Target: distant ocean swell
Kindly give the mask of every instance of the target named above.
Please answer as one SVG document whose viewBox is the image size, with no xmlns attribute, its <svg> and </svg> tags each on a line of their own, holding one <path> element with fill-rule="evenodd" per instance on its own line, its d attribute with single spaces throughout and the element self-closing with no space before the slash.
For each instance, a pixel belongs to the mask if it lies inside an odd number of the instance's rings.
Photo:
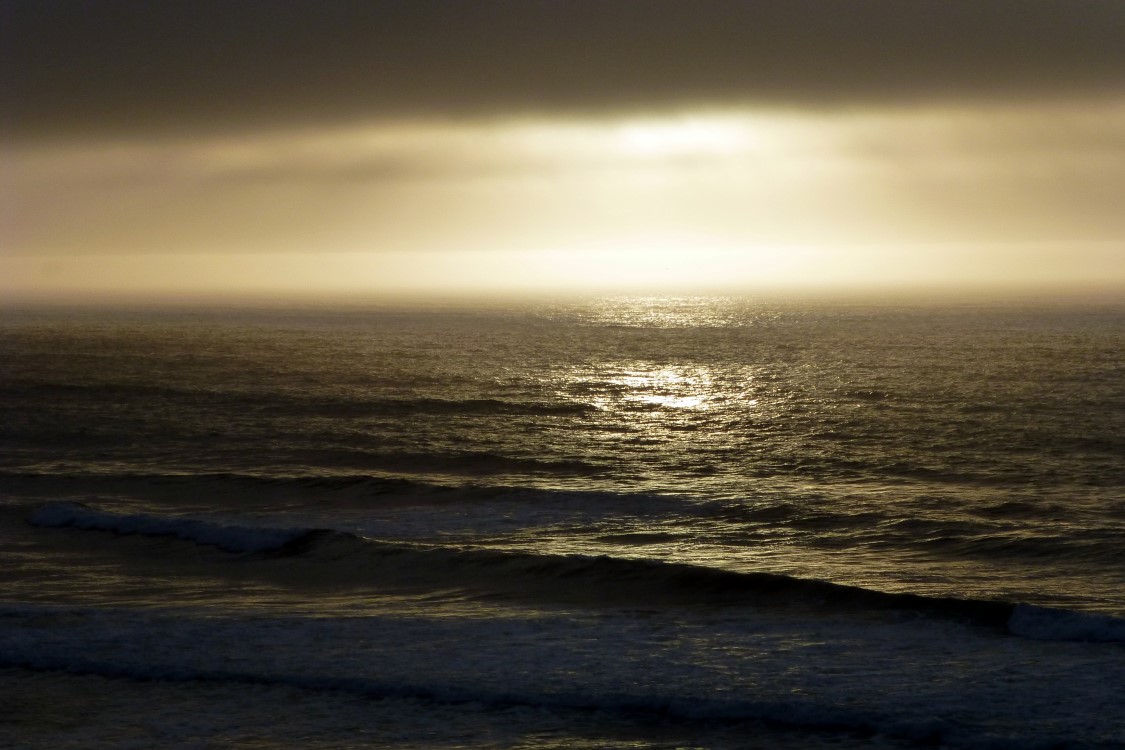
<svg viewBox="0 0 1125 750">
<path fill-rule="evenodd" d="M 141 514 L 112 513 L 69 501 L 44 505 L 29 517 L 31 525 L 48 528 L 71 528 L 170 538 L 218 547 L 225 551 L 258 556 L 258 562 L 276 575 L 278 562 L 299 558 L 302 578 L 309 576 L 308 564 L 331 567 L 331 580 L 337 584 L 367 584 L 377 587 L 424 590 L 456 588 L 471 596 L 577 600 L 590 607 L 606 602 L 644 606 L 726 606 L 739 605 L 834 612 L 897 611 L 961 620 L 983 626 L 1005 628 L 1014 635 L 1043 640 L 1125 643 L 1125 619 L 1017 603 L 885 592 L 777 574 L 735 572 L 685 564 L 602 556 L 565 555 L 384 542 L 326 529 L 281 529 L 256 526 L 224 525 L 188 518 Z"/>
<path fill-rule="evenodd" d="M 273 504 L 291 497 L 302 503 L 341 504 L 375 509 L 384 504 L 419 506 L 454 503 L 463 506 L 500 501 L 529 506 L 565 506 L 597 515 L 646 512 L 650 517 L 665 514 L 738 518 L 742 509 L 725 501 L 706 502 L 670 495 L 575 489 L 555 490 L 523 486 L 467 482 L 454 478 L 421 478 L 394 475 L 380 476 L 367 473 L 259 473 L 251 471 L 231 472 L 146 472 L 110 467 L 105 470 L 0 471 L 0 482 L 26 496 L 136 497 L 159 503 L 163 497 L 177 504 L 202 496 L 221 497 L 234 509 L 257 503 Z M 565 473 L 566 465 L 557 468 Z"/>
<path fill-rule="evenodd" d="M 555 490 L 481 483 L 445 483 L 405 477 L 356 474 L 274 476 L 246 472 L 197 474 L 118 472 L 0 472 L 5 484 L 31 496 L 87 498 L 133 496 L 159 503 L 161 497 L 179 503 L 202 497 L 226 497 L 235 509 L 247 504 L 315 499 L 318 504 L 369 509 L 455 505 L 469 513 L 477 506 L 525 514 L 528 524 L 552 517 L 556 522 L 594 523 L 632 518 L 687 522 L 700 533 L 709 533 L 738 544 L 740 534 L 757 529 L 770 530 L 791 529 L 801 534 L 810 547 L 832 549 L 861 541 L 873 550 L 914 550 L 932 557 L 959 560 L 987 559 L 1031 563 L 1061 560 L 1111 569 L 1125 562 L 1119 531 L 1092 523 L 1075 526 L 1079 509 L 1041 501 L 978 502 L 957 519 L 944 514 L 900 518 L 894 506 L 869 504 L 846 511 L 839 507 L 800 503 L 768 493 L 745 499 L 702 499 L 665 495 L 587 490 Z M 622 528 L 612 525 L 605 530 L 604 540 L 620 546 L 635 546 L 670 538 L 659 528 Z M 1023 519 L 1055 516 L 1066 519 L 1067 526 L 1055 532 L 1051 526 L 1029 529 Z M 588 466 L 564 464 L 546 466 L 558 476 L 580 476 Z M 520 464 L 519 459 L 504 459 L 501 463 Z"/>
<path fill-rule="evenodd" d="M 600 538 L 616 546 L 641 546 L 671 538 L 658 522 L 689 524 L 694 530 L 739 544 L 739 536 L 758 528 L 772 532 L 789 528 L 801 534 L 810 547 L 832 549 L 861 541 L 872 550 L 914 550 L 932 557 L 957 560 L 990 559 L 1033 564 L 1044 561 L 1066 561 L 1111 569 L 1125 563 L 1125 550 L 1118 530 L 1091 523 L 1075 528 L 1077 508 L 1041 502 L 999 500 L 993 503 L 978 502 L 957 519 L 945 514 L 900 518 L 894 506 L 871 504 L 851 509 L 802 503 L 768 493 L 745 499 L 702 499 L 666 495 L 588 490 L 555 490 L 481 483 L 447 483 L 397 476 L 357 474 L 275 476 L 245 472 L 197 474 L 118 472 L 0 472 L 0 481 L 30 496 L 69 497 L 101 503 L 97 498 L 144 497 L 146 503 L 190 502 L 199 497 L 228 498 L 232 508 L 314 498 L 317 504 L 365 509 L 452 506 L 471 514 L 501 507 L 509 530 L 517 521 L 510 514 L 523 514 L 524 523 L 554 522 L 597 525 L 609 522 Z M 591 468 L 584 463 L 539 464 L 497 457 L 497 466 L 520 465 L 527 471 L 553 471 L 555 476 L 580 476 Z M 1054 516 L 1066 519 L 1069 526 L 1056 532 L 1049 526 L 1029 530 L 1023 519 Z M 641 519 L 641 528 L 620 527 L 621 519 Z M 486 479 L 493 475 L 481 470 L 477 475 Z"/>
<path fill-rule="evenodd" d="M 252 391 L 220 390 L 127 383 L 89 383 L 69 382 L 51 383 L 11 380 L 0 386 L 0 400 L 41 399 L 64 411 L 71 401 L 76 404 L 90 402 L 127 404 L 140 414 L 146 401 L 158 400 L 167 405 L 213 409 L 221 412 L 228 409 L 250 409 L 261 415 L 323 416 L 333 418 L 424 415 L 480 415 L 575 416 L 599 411 L 597 406 L 581 402 L 502 399 L 498 398 L 375 397 L 366 394 L 326 395 L 315 396 L 277 391 L 263 394 Z M 398 382 L 400 388 L 409 384 Z"/>
<path fill-rule="evenodd" d="M 314 450 L 292 451 L 294 461 L 305 461 L 320 466 L 338 466 L 350 469 L 368 469 L 436 476 L 457 476 L 466 477 L 508 474 L 579 476 L 601 474 L 604 469 L 590 462 L 578 459 L 544 459 L 507 455 L 486 451 L 444 451 L 424 452 L 404 451 Z"/>
</svg>

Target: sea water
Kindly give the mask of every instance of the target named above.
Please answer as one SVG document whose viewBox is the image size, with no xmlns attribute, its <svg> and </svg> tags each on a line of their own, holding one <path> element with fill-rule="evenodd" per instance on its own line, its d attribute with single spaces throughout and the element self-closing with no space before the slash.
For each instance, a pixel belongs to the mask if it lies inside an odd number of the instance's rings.
<svg viewBox="0 0 1125 750">
<path fill-rule="evenodd" d="M 475 306 L 8 309 L 0 327 L 0 746 L 25 748 L 212 747 L 582 748 L 1125 747 L 1125 305 L 786 303 L 723 298 L 617 298 L 593 301 Z"/>
</svg>

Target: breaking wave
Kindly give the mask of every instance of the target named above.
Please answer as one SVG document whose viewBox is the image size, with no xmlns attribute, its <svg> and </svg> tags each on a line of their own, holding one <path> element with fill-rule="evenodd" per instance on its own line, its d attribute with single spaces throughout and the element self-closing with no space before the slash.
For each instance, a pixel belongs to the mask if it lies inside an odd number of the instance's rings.
<svg viewBox="0 0 1125 750">
<path fill-rule="evenodd" d="M 310 531 L 303 529 L 280 529 L 234 525 L 224 525 L 193 519 L 140 514 L 120 514 L 96 510 L 80 503 L 63 502 L 45 505 L 28 518 L 31 525 L 53 528 L 67 527 L 149 536 L 166 536 L 217 547 L 228 552 L 250 553 L 276 549 L 308 535 Z"/>
<path fill-rule="evenodd" d="M 376 587 L 458 591 L 483 598 L 542 598 L 580 601 L 591 607 L 605 602 L 642 606 L 721 606 L 742 605 L 820 611 L 895 611 L 956 619 L 983 626 L 1006 628 L 1011 634 L 1039 640 L 1125 642 L 1125 619 L 1008 602 L 885 592 L 821 580 L 761 572 L 738 572 L 682 563 L 603 556 L 569 555 L 380 541 L 328 529 L 278 528 L 221 524 L 184 517 L 112 513 L 69 501 L 44 505 L 27 519 L 38 527 L 86 529 L 190 541 L 250 556 L 283 576 L 288 562 L 296 562 L 302 576 L 308 576 L 311 563 L 329 568 L 331 581 Z"/>
</svg>

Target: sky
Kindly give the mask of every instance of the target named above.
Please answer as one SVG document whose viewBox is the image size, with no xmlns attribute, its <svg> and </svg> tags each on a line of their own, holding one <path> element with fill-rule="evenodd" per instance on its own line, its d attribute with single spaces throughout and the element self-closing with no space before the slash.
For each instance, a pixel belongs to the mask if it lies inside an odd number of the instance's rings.
<svg viewBox="0 0 1125 750">
<path fill-rule="evenodd" d="M 1125 4 L 1117 0 L 777 0 L 240 0 L 0 0 L 0 295 L 23 299 L 143 298 L 603 292 L 759 292 L 889 290 L 1125 291 Z"/>
</svg>

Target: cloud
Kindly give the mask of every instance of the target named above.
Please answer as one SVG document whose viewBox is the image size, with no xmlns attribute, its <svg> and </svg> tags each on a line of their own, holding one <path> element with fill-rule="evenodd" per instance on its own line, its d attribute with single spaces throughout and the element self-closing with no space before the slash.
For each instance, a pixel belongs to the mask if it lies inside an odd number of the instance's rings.
<svg viewBox="0 0 1125 750">
<path fill-rule="evenodd" d="M 1085 109 L 1069 105 L 942 108 L 887 108 L 842 112 L 732 111 L 659 118 L 548 119 L 450 123 L 384 123 L 257 134 L 136 139 L 116 142 L 8 148 L 11 216 L 2 240 L 9 255 L 190 252 L 463 250 L 638 246 L 671 237 L 742 246 L 1074 241 L 1121 241 L 1125 235 L 1119 195 L 1125 194 L 1125 106 L 1110 103 Z"/>
<path fill-rule="evenodd" d="M 385 118 L 504 117 L 515 114 L 574 115 L 715 106 L 853 106 L 1119 97 L 1125 93 L 1125 4 L 1111 0 L 965 0 L 906 2 L 899 0 L 613 0 L 461 0 L 242 0 L 190 0 L 73 2 L 69 0 L 2 0 L 3 103 L 10 132 L 20 138 L 258 129 Z"/>
</svg>

